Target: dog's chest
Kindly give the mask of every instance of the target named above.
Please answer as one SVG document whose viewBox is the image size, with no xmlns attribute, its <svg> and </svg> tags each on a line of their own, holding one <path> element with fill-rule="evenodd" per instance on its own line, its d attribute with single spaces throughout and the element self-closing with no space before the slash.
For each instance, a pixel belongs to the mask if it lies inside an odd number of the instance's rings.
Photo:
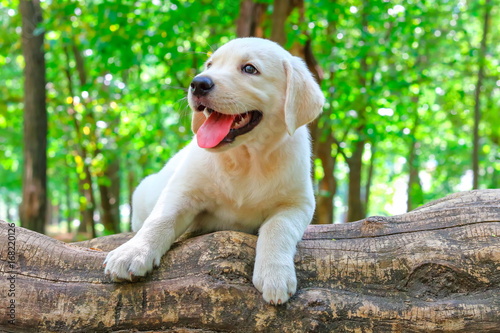
<svg viewBox="0 0 500 333">
<path fill-rule="evenodd" d="M 261 208 L 266 208 L 275 204 L 282 195 L 280 188 L 278 179 L 271 180 L 266 177 L 257 177 L 231 177 L 223 181 L 216 182 L 213 187 L 215 190 L 211 200 L 215 205 L 238 210 L 243 210 Z"/>
<path fill-rule="evenodd" d="M 204 220 L 214 229 L 229 229 L 245 231 L 249 232 L 256 231 L 269 215 L 283 200 L 284 194 L 279 179 L 270 180 L 265 177 L 229 177 L 223 180 L 214 181 L 205 193 L 206 213 Z"/>
</svg>

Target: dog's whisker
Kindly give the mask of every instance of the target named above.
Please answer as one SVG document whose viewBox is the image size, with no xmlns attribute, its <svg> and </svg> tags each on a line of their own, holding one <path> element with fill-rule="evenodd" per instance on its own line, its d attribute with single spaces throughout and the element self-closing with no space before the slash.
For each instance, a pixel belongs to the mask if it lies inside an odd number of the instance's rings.
<svg viewBox="0 0 500 333">
<path fill-rule="evenodd" d="M 179 103 L 185 101 L 188 106 L 188 101 L 187 96 L 185 96 L 181 98 L 176 101 L 175 103 Z"/>
<path fill-rule="evenodd" d="M 176 101 L 175 101 L 174 105 L 176 105 L 176 110 L 182 118 L 187 117 L 190 115 L 191 111 L 187 98 L 187 96 L 186 96 L 182 98 L 181 98 Z"/>
<path fill-rule="evenodd" d="M 165 87 L 166 89 L 177 90 L 181 90 L 186 92 L 190 89 L 184 87 L 178 86 L 177 86 L 166 85 L 162 87 Z"/>
</svg>

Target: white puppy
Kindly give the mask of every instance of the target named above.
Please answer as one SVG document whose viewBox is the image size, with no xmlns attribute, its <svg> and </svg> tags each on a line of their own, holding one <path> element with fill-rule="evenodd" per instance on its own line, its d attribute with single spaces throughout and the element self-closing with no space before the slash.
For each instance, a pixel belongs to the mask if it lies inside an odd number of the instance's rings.
<svg viewBox="0 0 500 333">
<path fill-rule="evenodd" d="M 234 39 L 220 48 L 208 59 L 204 71 L 192 80 L 188 95 L 189 104 L 193 111 L 192 128 L 196 135 L 192 142 L 172 158 L 160 172 L 144 179 L 134 193 L 132 226 L 137 235 L 107 255 L 105 272 L 115 279 L 129 279 L 133 276 L 142 276 L 151 271 L 175 240 L 189 228 L 194 231 L 236 230 L 258 234 L 253 282 L 266 301 L 272 304 L 283 304 L 295 293 L 297 284 L 294 263 L 295 248 L 312 218 L 315 206 L 310 170 L 311 160 L 310 137 L 306 125 L 320 114 L 324 101 L 324 96 L 302 60 L 293 56 L 274 42 L 257 38 Z"/>
</svg>

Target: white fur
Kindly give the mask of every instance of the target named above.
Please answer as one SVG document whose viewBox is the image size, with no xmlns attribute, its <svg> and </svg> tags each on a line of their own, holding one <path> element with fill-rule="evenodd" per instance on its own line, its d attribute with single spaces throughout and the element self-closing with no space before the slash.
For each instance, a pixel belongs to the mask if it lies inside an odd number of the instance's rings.
<svg viewBox="0 0 500 333">
<path fill-rule="evenodd" d="M 204 113 L 194 111 L 197 102 L 223 113 L 237 114 L 256 109 L 263 112 L 262 121 L 250 132 L 237 137 L 233 143 L 218 148 L 202 149 L 197 144 L 196 138 L 169 161 L 161 171 L 144 179 L 134 193 L 132 227 L 137 233 L 132 239 L 107 255 L 105 271 L 114 278 L 130 279 L 132 275 L 141 276 L 152 270 L 175 240 L 188 229 L 206 232 L 218 230 L 235 230 L 259 233 L 257 244 L 253 282 L 266 301 L 275 304 L 285 303 L 295 292 L 297 284 L 293 260 L 297 244 L 313 215 L 315 204 L 310 173 L 311 155 L 309 133 L 305 125 L 319 115 L 324 101 L 323 95 L 302 61 L 271 41 L 255 38 L 244 38 L 231 41 L 217 50 L 207 62 L 207 67 L 200 75 L 210 76 L 216 85 L 207 96 L 195 97 L 189 91 L 188 99 L 193 110 L 193 129 L 195 133 L 205 118 Z M 260 73 L 255 75 L 245 73 L 240 69 L 246 64 L 253 64 Z"/>
</svg>

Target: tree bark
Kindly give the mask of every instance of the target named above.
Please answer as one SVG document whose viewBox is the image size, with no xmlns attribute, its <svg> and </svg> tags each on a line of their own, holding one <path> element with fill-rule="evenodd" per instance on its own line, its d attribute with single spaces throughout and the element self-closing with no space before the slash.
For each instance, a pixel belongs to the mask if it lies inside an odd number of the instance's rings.
<svg viewBox="0 0 500 333">
<path fill-rule="evenodd" d="M 44 234 L 47 209 L 47 177 L 46 173 L 47 165 L 47 134 L 48 130 L 47 121 L 45 80 L 45 64 L 43 44 L 44 40 L 44 32 L 37 27 L 42 21 L 42 12 L 39 1 L 20 1 L 19 7 L 22 18 L 22 46 L 25 63 L 24 76 L 24 140 L 23 154 L 24 158 L 23 171 L 23 189 L 22 202 L 20 206 L 20 214 L 21 222 L 25 227 Z"/>
<path fill-rule="evenodd" d="M 218 232 L 177 241 L 153 273 L 134 282 L 114 283 L 103 273 L 102 264 L 107 252 L 128 240 L 133 234 L 129 233 L 103 237 L 76 244 L 67 244 L 19 227 L 13 228 L 16 239 L 14 256 L 6 256 L 8 241 L 0 241 L 0 280 L 6 282 L 0 284 L 0 328 L 9 332 L 150 332 L 476 332 L 500 332 L 500 212 L 500 190 L 482 190 L 454 194 L 406 214 L 390 217 L 371 217 L 355 223 L 309 226 L 298 248 L 295 260 L 299 284 L 297 294 L 285 305 L 277 307 L 266 304 L 251 282 L 257 236 L 236 232 Z M 11 312 L 7 304 L 15 299 L 15 324 L 8 323 Z M 7 223 L 0 223 L 0 234 L 6 239 L 9 227 Z M 14 289 L 15 295 L 6 297 L 10 289 Z"/>
</svg>

